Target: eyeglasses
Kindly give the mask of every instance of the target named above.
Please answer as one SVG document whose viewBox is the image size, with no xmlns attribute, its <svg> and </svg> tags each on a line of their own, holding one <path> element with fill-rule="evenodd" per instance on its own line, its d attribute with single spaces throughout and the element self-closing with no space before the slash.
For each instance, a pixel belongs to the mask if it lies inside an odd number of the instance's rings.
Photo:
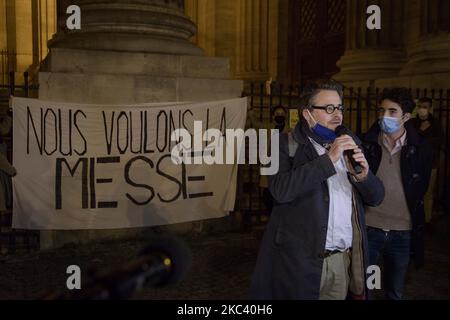
<svg viewBox="0 0 450 320">
<path fill-rule="evenodd" d="M 341 104 L 336 106 L 331 104 L 323 106 L 309 106 L 314 109 L 319 109 L 324 110 L 329 114 L 333 114 L 335 110 L 340 110 L 343 114 L 345 110 L 345 106 Z"/>
</svg>

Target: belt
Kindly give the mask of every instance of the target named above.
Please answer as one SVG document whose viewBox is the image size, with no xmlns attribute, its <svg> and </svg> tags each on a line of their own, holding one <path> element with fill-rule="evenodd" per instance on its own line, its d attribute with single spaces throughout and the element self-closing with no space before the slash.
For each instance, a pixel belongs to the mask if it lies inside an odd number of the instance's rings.
<svg viewBox="0 0 450 320">
<path fill-rule="evenodd" d="M 324 258 L 326 258 L 337 253 L 349 253 L 351 250 L 351 248 L 345 250 L 344 251 L 336 250 L 325 250 L 324 254 Z"/>
</svg>

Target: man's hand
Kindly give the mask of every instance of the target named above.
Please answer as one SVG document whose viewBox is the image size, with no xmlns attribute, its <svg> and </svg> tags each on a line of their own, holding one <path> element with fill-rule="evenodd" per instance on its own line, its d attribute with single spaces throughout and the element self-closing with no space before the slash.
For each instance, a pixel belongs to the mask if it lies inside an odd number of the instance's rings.
<svg viewBox="0 0 450 320">
<path fill-rule="evenodd" d="M 354 160 L 360 164 L 362 168 L 362 172 L 360 174 L 356 174 L 350 162 L 346 156 L 345 158 L 347 166 L 347 167 L 350 173 L 355 177 L 358 182 L 365 180 L 367 177 L 369 169 L 369 166 L 367 161 L 362 150 L 358 147 L 354 149 L 353 150 L 354 154 L 353 155 Z"/>
<path fill-rule="evenodd" d="M 333 163 L 336 163 L 340 158 L 345 150 L 352 150 L 357 148 L 357 146 L 354 141 L 350 136 L 346 135 L 343 135 L 335 139 L 328 152 L 328 155 Z"/>
<path fill-rule="evenodd" d="M 347 135 L 343 135 L 335 139 L 334 143 L 330 147 L 328 154 L 333 163 L 337 162 L 340 158 L 344 151 L 349 150 L 353 150 L 353 157 L 361 166 L 363 170 L 360 174 L 356 174 L 352 166 L 346 157 L 344 157 L 347 165 L 348 171 L 355 177 L 357 181 L 363 181 L 367 177 L 369 169 L 368 163 L 361 149 L 357 146 L 352 137 Z"/>
</svg>

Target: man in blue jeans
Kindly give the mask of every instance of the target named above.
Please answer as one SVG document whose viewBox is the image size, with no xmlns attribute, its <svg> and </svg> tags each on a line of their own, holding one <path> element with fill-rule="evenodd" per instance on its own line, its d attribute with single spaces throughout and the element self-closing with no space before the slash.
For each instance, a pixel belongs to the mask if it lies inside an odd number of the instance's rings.
<svg viewBox="0 0 450 320">
<path fill-rule="evenodd" d="M 387 299 L 401 299 L 403 295 L 404 284 L 411 253 L 414 254 L 416 265 L 419 269 L 423 264 L 424 256 L 423 240 L 424 212 L 423 199 L 428 187 L 432 166 L 432 147 L 416 131 L 413 124 L 409 120 L 415 104 L 407 88 L 392 88 L 383 92 L 378 110 L 379 119 L 369 130 L 363 138 L 363 147 L 370 167 L 376 176 L 381 179 L 385 187 L 385 197 L 382 203 L 377 207 L 369 207 L 366 211 L 366 224 L 368 228 L 369 256 L 370 265 L 377 265 L 382 255 L 384 259 L 384 288 Z"/>
</svg>

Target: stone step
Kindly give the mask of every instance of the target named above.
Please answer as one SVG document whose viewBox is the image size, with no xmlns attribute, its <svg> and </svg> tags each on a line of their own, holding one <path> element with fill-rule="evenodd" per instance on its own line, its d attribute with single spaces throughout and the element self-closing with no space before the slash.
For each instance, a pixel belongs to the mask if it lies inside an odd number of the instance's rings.
<svg viewBox="0 0 450 320">
<path fill-rule="evenodd" d="M 112 51 L 84 50 L 53 48 L 49 57 L 44 64 L 44 71 L 49 71 L 59 73 L 102 74 L 123 74 L 165 77 L 199 78 L 216 79 L 230 79 L 230 70 L 228 58 L 198 56 L 178 55 Z"/>
<path fill-rule="evenodd" d="M 98 74 L 39 72 L 39 79 L 40 86 L 39 93 L 40 100 L 59 101 L 78 103 L 119 104 L 134 104 L 155 102 L 186 101 L 210 101 L 230 99 L 230 97 L 240 97 L 242 89 L 242 81 L 234 80 L 187 78 L 183 77 L 168 77 L 140 75 Z"/>
</svg>

